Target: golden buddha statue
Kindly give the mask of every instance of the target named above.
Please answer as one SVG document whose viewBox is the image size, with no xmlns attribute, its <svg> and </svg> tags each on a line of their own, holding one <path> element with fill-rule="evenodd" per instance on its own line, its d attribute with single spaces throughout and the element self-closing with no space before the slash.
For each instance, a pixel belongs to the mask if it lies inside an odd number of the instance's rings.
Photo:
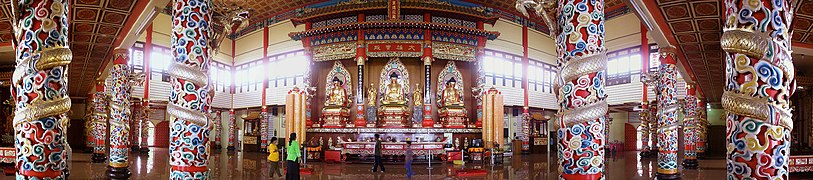
<svg viewBox="0 0 813 180">
<path fill-rule="evenodd" d="M 438 105 L 440 107 L 438 110 L 438 115 L 444 127 L 449 128 L 465 128 L 467 124 L 466 122 L 467 118 L 467 112 L 464 106 L 463 100 L 462 98 L 463 94 L 461 90 L 456 87 L 457 83 L 455 78 L 451 78 L 446 82 L 444 87 L 439 94 Z"/>
<path fill-rule="evenodd" d="M 367 105 L 370 106 L 376 106 L 377 95 L 377 91 L 373 84 L 374 83 L 370 83 L 370 85 L 368 89 L 368 94 L 367 99 L 368 97 L 368 101 Z"/>
<path fill-rule="evenodd" d="M 446 83 L 446 87 L 443 91 L 441 95 L 442 95 L 442 97 L 439 104 L 443 107 L 450 106 L 463 106 L 463 102 L 461 98 L 462 95 L 460 91 L 456 87 L 456 80 L 453 78 Z"/>
<path fill-rule="evenodd" d="M 328 100 L 327 100 L 324 105 L 329 107 L 330 106 L 343 106 L 341 107 L 347 106 L 347 93 L 343 87 L 342 88 L 343 84 L 338 78 L 334 77 L 334 78 L 327 93 L 328 97 L 327 96 Z"/>
<path fill-rule="evenodd" d="M 419 84 L 417 84 L 415 85 L 415 89 L 413 92 L 413 102 L 415 107 L 418 107 L 423 106 L 423 101 L 421 88 L 420 88 Z"/>
<path fill-rule="evenodd" d="M 409 87 L 399 83 L 398 74 L 392 73 L 394 74 L 390 74 L 390 78 L 386 85 L 382 83 L 380 88 L 384 91 L 381 98 L 381 104 L 377 111 L 378 119 L 378 126 L 381 127 L 393 128 L 406 127 L 410 113 L 407 103 L 407 95 L 404 89 Z"/>
<path fill-rule="evenodd" d="M 395 73 L 390 75 L 390 80 L 386 86 L 385 91 L 383 95 L 381 103 L 384 105 L 406 105 L 406 101 L 404 92 L 402 88 L 402 86 L 398 81 L 398 77 Z"/>
<path fill-rule="evenodd" d="M 346 91 L 345 86 L 342 81 L 338 77 L 334 77 L 331 83 L 327 86 L 326 93 L 326 99 L 324 103 L 324 107 L 322 109 L 322 117 L 323 122 L 322 126 L 328 128 L 333 128 L 344 127 L 347 123 L 349 121 L 350 113 L 349 109 L 350 101 L 349 93 Z"/>
</svg>

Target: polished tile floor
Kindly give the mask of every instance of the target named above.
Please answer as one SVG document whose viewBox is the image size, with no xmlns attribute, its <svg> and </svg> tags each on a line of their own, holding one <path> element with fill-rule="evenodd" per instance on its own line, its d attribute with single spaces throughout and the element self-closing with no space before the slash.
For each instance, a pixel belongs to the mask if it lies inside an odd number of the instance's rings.
<svg viewBox="0 0 813 180">
<path fill-rule="evenodd" d="M 413 165 L 413 170 L 416 174 L 412 179 L 459 179 L 454 176 L 456 170 L 463 169 L 487 169 L 490 173 L 486 176 L 464 179 L 556 179 L 558 175 L 555 160 L 548 162 L 547 154 L 535 154 L 506 158 L 504 164 L 499 166 L 479 165 L 468 163 L 464 166 L 448 164 L 432 164 L 433 169 L 429 170 L 427 164 Z M 269 179 L 268 164 L 265 160 L 266 155 L 259 153 L 228 152 L 223 151 L 212 154 L 209 168 L 213 179 Z M 374 173 L 368 172 L 372 164 L 353 164 L 310 162 L 306 166 L 314 169 L 314 173 L 310 175 L 303 175 L 303 179 L 349 179 L 353 180 L 370 179 L 384 179 L 389 180 L 406 179 L 405 172 L 403 165 L 397 164 L 386 165 L 387 173 Z M 640 159 L 636 152 L 626 152 L 607 158 L 607 180 L 624 180 L 653 179 L 657 165 L 655 158 Z M 132 153 L 130 160 L 133 179 L 168 179 L 168 148 L 154 148 L 149 153 L 145 154 Z M 90 154 L 74 152 L 71 164 L 71 175 L 69 179 L 105 179 L 106 164 L 90 164 Z M 681 170 L 683 179 L 724 179 L 726 172 L 724 159 L 713 159 L 711 160 L 699 160 L 700 168 L 695 170 Z M 802 176 L 813 177 L 805 174 L 792 175 L 792 179 L 808 179 Z M 13 176 L 0 176 L 0 179 L 13 179 Z"/>
</svg>

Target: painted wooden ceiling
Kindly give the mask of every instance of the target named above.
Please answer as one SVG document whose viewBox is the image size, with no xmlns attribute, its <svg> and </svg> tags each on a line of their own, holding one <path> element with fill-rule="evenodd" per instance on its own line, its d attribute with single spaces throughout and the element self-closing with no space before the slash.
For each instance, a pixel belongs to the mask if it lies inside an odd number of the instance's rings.
<svg viewBox="0 0 813 180">
<path fill-rule="evenodd" d="M 721 0 L 658 0 L 648 2 L 647 6 L 660 25 L 668 40 L 680 50 L 687 63 L 688 67 L 706 98 L 708 102 L 719 102 L 723 91 L 725 79 L 724 58 L 724 52 L 719 45 L 722 32 L 723 4 Z M 793 30 L 793 46 L 813 47 L 813 25 L 813 0 L 800 0 L 796 6 L 795 17 L 792 22 Z"/>
<path fill-rule="evenodd" d="M 71 0 L 71 20 L 69 36 L 70 40 L 70 44 L 73 54 L 73 59 L 70 65 L 69 82 L 70 80 L 69 92 L 72 97 L 85 97 L 95 82 L 104 60 L 112 57 L 111 55 L 116 39 L 121 37 L 122 30 L 130 17 L 133 13 L 135 5 L 139 2 L 147 0 Z M 0 0 L 0 44 L 5 45 L 10 44 L 13 37 L 11 23 L 11 5 L 12 0 Z"/>
</svg>

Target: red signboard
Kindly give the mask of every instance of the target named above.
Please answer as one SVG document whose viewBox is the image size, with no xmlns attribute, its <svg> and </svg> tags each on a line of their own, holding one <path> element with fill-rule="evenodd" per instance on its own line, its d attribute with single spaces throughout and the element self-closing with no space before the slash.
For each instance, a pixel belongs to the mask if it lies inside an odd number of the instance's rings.
<svg viewBox="0 0 813 180">
<path fill-rule="evenodd" d="M 421 44 L 413 43 L 371 43 L 369 44 L 368 45 L 368 52 L 421 52 L 422 45 Z"/>
</svg>

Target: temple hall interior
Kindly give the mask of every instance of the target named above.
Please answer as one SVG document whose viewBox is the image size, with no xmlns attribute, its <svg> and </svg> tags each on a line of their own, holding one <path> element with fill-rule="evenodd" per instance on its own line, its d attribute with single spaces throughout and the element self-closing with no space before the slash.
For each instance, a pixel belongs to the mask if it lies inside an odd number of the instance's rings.
<svg viewBox="0 0 813 180">
<path fill-rule="evenodd" d="M 0 0 L 0 170 L 0 179 L 396 179 L 552 179 L 585 180 L 694 179 L 813 179 L 813 0 L 179 0 Z"/>
</svg>

